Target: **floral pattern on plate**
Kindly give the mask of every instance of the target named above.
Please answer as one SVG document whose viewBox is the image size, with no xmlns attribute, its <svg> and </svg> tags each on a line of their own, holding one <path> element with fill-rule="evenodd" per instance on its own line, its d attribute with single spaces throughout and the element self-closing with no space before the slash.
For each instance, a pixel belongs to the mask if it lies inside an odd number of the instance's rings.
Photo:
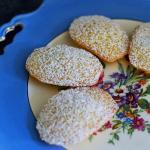
<svg viewBox="0 0 150 150">
<path fill-rule="evenodd" d="M 94 136 L 96 136 L 98 132 L 101 132 L 107 129 L 112 129 L 108 143 L 113 144 L 117 141 L 119 141 L 120 136 L 119 135 L 121 132 L 126 133 L 130 136 L 136 131 L 146 132 L 150 133 L 150 121 L 145 120 L 143 114 L 150 115 L 150 103 L 147 96 L 150 95 L 150 84 L 148 84 L 150 78 L 145 76 L 144 73 L 137 70 L 130 65 L 129 65 L 125 68 L 122 63 L 118 62 L 118 71 L 111 74 L 108 79 L 101 84 L 97 85 L 106 91 L 111 94 L 114 99 L 117 103 L 119 107 L 119 109 L 116 114 L 113 118 L 112 121 L 108 121 L 105 125 L 96 132 L 93 133 L 89 138 L 90 142 L 92 140 Z"/>
</svg>

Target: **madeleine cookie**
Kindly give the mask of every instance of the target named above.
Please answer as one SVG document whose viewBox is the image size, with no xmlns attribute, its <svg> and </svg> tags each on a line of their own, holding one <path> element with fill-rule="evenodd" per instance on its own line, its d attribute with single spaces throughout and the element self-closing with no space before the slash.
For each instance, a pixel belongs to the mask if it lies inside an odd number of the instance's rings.
<svg viewBox="0 0 150 150">
<path fill-rule="evenodd" d="M 67 147 L 74 144 L 79 143 L 90 136 L 93 132 L 97 131 L 101 126 L 112 118 L 118 108 L 117 104 L 116 103 L 109 94 L 102 90 L 98 88 L 84 87 L 80 88 L 70 89 L 63 91 L 59 92 L 58 94 L 49 99 L 48 103 L 45 105 L 43 109 L 39 115 L 36 127 L 40 135 L 41 139 L 50 144 L 54 144 L 59 145 L 66 147 Z"/>
<path fill-rule="evenodd" d="M 132 40 L 130 47 L 129 59 L 132 65 L 138 69 L 145 71 L 146 73 L 150 73 L 150 23 L 146 23 L 144 24 L 143 24 L 137 27 L 133 35 Z"/>
<path fill-rule="evenodd" d="M 77 44 L 86 49 L 97 56 L 101 59 L 108 62 L 113 62 L 120 58 L 121 58 L 127 54 L 128 52 L 128 46 L 129 42 L 128 41 L 128 37 L 126 33 L 122 30 L 118 24 L 113 22 L 111 19 L 107 18 L 108 17 L 93 15 L 95 16 L 83 16 L 78 18 L 73 21 L 69 29 L 69 33 L 71 37 Z"/>
<path fill-rule="evenodd" d="M 26 65 L 26 69 L 29 71 L 30 75 L 42 82 L 45 83 L 62 86 L 74 86 L 72 87 L 81 86 L 91 86 L 97 84 L 97 83 L 101 77 L 103 70 L 102 64 L 100 62 L 95 56 L 88 52 L 82 49 L 76 48 L 70 46 L 64 45 L 58 45 L 54 47 L 48 47 L 40 48 L 36 50 L 31 54 L 27 60 Z"/>
</svg>

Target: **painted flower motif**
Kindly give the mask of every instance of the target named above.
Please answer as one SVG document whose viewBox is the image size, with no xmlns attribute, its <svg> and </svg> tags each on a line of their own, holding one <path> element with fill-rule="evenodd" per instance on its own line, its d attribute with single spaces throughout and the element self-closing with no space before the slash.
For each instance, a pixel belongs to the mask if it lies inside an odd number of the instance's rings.
<svg viewBox="0 0 150 150">
<path fill-rule="evenodd" d="M 133 92 L 137 94 L 140 94 L 141 90 L 141 86 L 142 87 L 139 83 L 134 83 L 136 84 L 129 85 L 127 86 L 128 90 L 128 91 Z"/>
<path fill-rule="evenodd" d="M 145 128 L 145 123 L 143 118 L 134 117 L 136 118 L 133 119 L 133 125 L 132 123 L 133 128 L 139 130 L 139 131 L 143 131 Z"/>
<path fill-rule="evenodd" d="M 93 132 L 92 136 L 93 135 L 95 135 L 96 137 L 97 133 L 98 132 Z"/>
<path fill-rule="evenodd" d="M 120 96 L 121 97 L 127 95 L 125 94 L 129 92 L 127 88 L 125 87 L 127 86 L 122 86 L 120 87 L 116 85 L 117 86 L 115 86 L 109 90 L 112 95 L 115 96 Z"/>
<path fill-rule="evenodd" d="M 126 98 L 124 97 L 120 97 L 119 95 L 117 96 L 112 96 L 114 100 L 115 100 L 118 105 L 118 106 L 122 106 L 122 105 L 126 104 Z"/>
<path fill-rule="evenodd" d="M 124 133 L 126 133 L 131 136 L 135 130 L 135 129 L 141 131 L 146 131 L 150 134 L 150 122 L 146 121 L 142 118 L 140 113 L 145 112 L 149 113 L 150 115 L 150 101 L 149 104 L 149 108 L 148 105 L 148 100 L 143 96 L 147 95 L 146 96 L 150 94 L 150 86 L 146 88 L 142 87 L 147 84 L 148 79 L 144 76 L 143 72 L 140 72 L 136 70 L 136 69 L 129 65 L 127 68 L 124 68 L 122 64 L 118 62 L 118 68 L 119 72 L 114 72 L 114 73 L 110 75 L 110 79 L 107 81 L 102 82 L 104 83 L 99 84 L 99 87 L 103 89 L 109 93 L 117 103 L 119 107 L 119 109 L 113 119 L 112 122 L 109 121 L 103 125 L 104 126 L 92 134 L 95 135 L 97 134 L 97 132 L 101 132 L 107 129 L 112 128 L 113 131 L 112 131 L 110 140 L 107 142 L 113 144 L 117 141 L 119 140 L 119 134 L 123 131 L 128 131 Z"/>
<path fill-rule="evenodd" d="M 139 95 L 134 93 L 133 93 L 130 92 L 126 94 L 126 104 L 127 104 L 132 108 L 137 108 L 138 107 L 138 103 Z"/>
<path fill-rule="evenodd" d="M 127 79 L 127 76 L 122 73 L 115 72 L 115 74 L 114 72 L 111 76 L 110 74 L 110 77 L 115 79 L 118 80 Z"/>
<path fill-rule="evenodd" d="M 133 85 L 133 90 L 136 90 L 141 88 L 141 84 L 137 83 Z"/>
<path fill-rule="evenodd" d="M 140 85 L 145 85 L 146 84 L 146 80 L 142 79 L 138 82 Z"/>
<path fill-rule="evenodd" d="M 120 112 L 116 114 L 119 119 L 121 119 L 125 117 L 125 114 L 122 112 Z"/>
<path fill-rule="evenodd" d="M 129 118 L 125 118 L 124 121 L 124 123 L 128 124 L 132 124 L 133 122 L 133 120 Z"/>
<path fill-rule="evenodd" d="M 103 127 L 107 128 L 107 129 L 112 127 L 112 125 L 110 121 L 109 121 L 103 125 L 105 126 Z"/>
<path fill-rule="evenodd" d="M 136 116 L 135 115 L 129 112 L 125 112 L 125 116 L 129 118 L 133 118 L 132 119 Z"/>
<path fill-rule="evenodd" d="M 111 81 L 106 81 L 108 82 L 104 82 L 104 83 L 100 85 L 100 88 L 104 89 L 104 90 L 109 92 L 109 89 L 113 88 L 115 84 Z"/>
</svg>

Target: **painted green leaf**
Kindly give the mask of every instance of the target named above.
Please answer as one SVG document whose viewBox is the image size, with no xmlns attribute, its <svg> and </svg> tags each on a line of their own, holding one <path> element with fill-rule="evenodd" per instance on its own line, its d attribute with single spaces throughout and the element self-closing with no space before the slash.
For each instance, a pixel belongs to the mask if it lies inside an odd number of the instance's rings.
<svg viewBox="0 0 150 150">
<path fill-rule="evenodd" d="M 150 133 L 150 128 L 147 128 L 147 132 Z"/>
<path fill-rule="evenodd" d="M 127 133 L 128 133 L 131 137 L 134 131 L 134 129 L 133 128 L 129 128 Z"/>
<path fill-rule="evenodd" d="M 108 142 L 109 144 L 113 144 L 114 145 L 115 144 L 113 140 L 109 140 Z"/>
<path fill-rule="evenodd" d="M 145 111 L 144 109 L 139 109 L 137 114 L 135 115 L 141 115 L 138 113 L 141 113 Z"/>
<path fill-rule="evenodd" d="M 143 109 L 148 109 L 149 108 L 149 104 L 147 100 L 145 99 L 139 99 L 138 102 L 139 107 L 141 107 Z"/>
<path fill-rule="evenodd" d="M 136 69 L 132 67 L 130 73 L 130 78 L 134 78 L 136 76 L 134 76 L 136 72 Z"/>
<path fill-rule="evenodd" d="M 90 135 L 88 139 L 91 143 L 93 139 L 93 135 Z"/>
<path fill-rule="evenodd" d="M 131 78 L 134 76 L 136 70 L 130 65 L 129 64 L 126 70 L 126 72 L 129 80 Z"/>
<path fill-rule="evenodd" d="M 150 94 L 150 85 L 147 86 L 149 87 L 147 87 L 145 92 L 143 93 Z"/>
<path fill-rule="evenodd" d="M 123 122 L 122 125 L 122 130 L 124 134 L 125 132 L 125 131 L 127 128 L 128 124 L 127 124 Z"/>
<path fill-rule="evenodd" d="M 143 92 L 143 87 L 140 92 L 141 96 Z"/>
<path fill-rule="evenodd" d="M 150 124 L 146 124 L 146 126 L 150 128 Z"/>
<path fill-rule="evenodd" d="M 143 76 L 143 79 L 148 80 L 150 80 L 150 77 Z"/>
<path fill-rule="evenodd" d="M 123 107 L 125 111 L 129 111 L 130 109 L 129 105 L 124 105 Z"/>
<path fill-rule="evenodd" d="M 117 123 L 115 124 L 120 124 L 123 123 L 119 120 L 114 120 L 111 122 Z"/>
<path fill-rule="evenodd" d="M 131 70 L 130 64 L 129 66 L 128 64 L 126 71 L 128 77 L 129 77 Z"/>
<path fill-rule="evenodd" d="M 125 72 L 123 66 L 119 61 L 118 63 L 118 67 L 119 71 L 123 74 L 125 74 Z"/>
<path fill-rule="evenodd" d="M 121 123 L 118 123 L 114 125 L 113 126 L 112 128 L 113 130 L 119 128 L 121 125 Z"/>
<path fill-rule="evenodd" d="M 150 95 L 150 85 L 148 85 L 145 91 L 144 90 L 141 96 L 145 96 Z"/>
<path fill-rule="evenodd" d="M 140 110 L 136 109 L 135 110 L 134 109 L 132 113 L 136 115 L 137 115 L 139 111 Z"/>
<path fill-rule="evenodd" d="M 117 140 L 119 140 L 119 135 L 115 133 L 114 132 L 113 138 Z"/>
</svg>

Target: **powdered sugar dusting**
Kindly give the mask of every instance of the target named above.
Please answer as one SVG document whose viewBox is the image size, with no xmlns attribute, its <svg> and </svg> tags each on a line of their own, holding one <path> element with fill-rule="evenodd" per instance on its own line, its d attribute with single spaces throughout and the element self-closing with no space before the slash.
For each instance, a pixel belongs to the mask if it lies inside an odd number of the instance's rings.
<svg viewBox="0 0 150 150">
<path fill-rule="evenodd" d="M 82 49 L 76 48 L 69 46 L 62 44 L 64 45 L 58 45 L 54 47 L 46 47 L 38 49 L 31 54 L 27 60 L 26 65 L 26 67 L 30 74 L 42 82 L 56 85 L 67 86 L 90 86 L 97 83 L 102 72 L 103 72 L 103 68 L 101 63 L 100 62 L 95 56 L 88 52 Z"/>
<path fill-rule="evenodd" d="M 150 70 L 150 23 L 146 23 L 141 25 L 135 30 L 135 33 L 133 35 L 131 44 L 130 49 L 130 54 L 129 56 L 131 64 L 132 64 L 136 67 L 138 68 L 149 72 Z"/>
<path fill-rule="evenodd" d="M 69 29 L 70 37 L 80 45 L 87 48 L 87 49 L 95 54 L 99 57 L 106 60 L 111 62 L 112 61 L 116 60 L 116 59 L 124 56 L 128 51 L 128 43 L 129 43 L 127 35 L 123 30 L 121 30 L 120 26 L 107 17 L 94 15 L 95 16 L 83 16 L 78 18 L 74 20 Z"/>
<path fill-rule="evenodd" d="M 116 103 L 115 102 L 108 93 L 104 92 L 104 91 L 97 88 L 84 87 L 82 88 L 71 89 L 59 92 L 57 95 L 49 99 L 48 104 L 45 105 L 38 118 L 37 127 L 38 130 L 40 134 L 42 140 L 43 140 L 50 144 L 55 144 L 60 145 L 66 147 L 70 145 L 78 143 L 82 141 L 99 128 L 113 116 L 117 109 L 118 108 Z"/>
</svg>

